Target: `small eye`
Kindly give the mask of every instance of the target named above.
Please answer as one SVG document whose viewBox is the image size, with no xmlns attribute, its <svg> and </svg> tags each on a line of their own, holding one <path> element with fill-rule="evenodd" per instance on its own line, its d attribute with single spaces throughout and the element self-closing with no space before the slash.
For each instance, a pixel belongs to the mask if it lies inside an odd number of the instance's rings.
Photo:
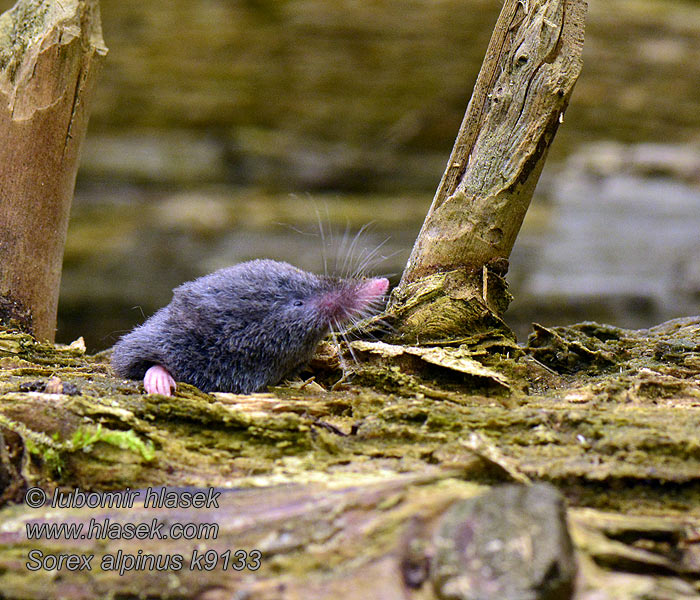
<svg viewBox="0 0 700 600">
<path fill-rule="evenodd" d="M 295 306 L 303 306 L 304 302 L 301 300 L 297 300 L 293 302 L 294 307 Z"/>
</svg>

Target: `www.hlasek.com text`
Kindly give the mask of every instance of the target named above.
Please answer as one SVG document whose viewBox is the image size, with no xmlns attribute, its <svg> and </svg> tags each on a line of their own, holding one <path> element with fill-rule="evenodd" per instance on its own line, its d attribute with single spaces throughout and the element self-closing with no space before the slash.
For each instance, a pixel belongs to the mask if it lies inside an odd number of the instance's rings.
<svg viewBox="0 0 700 600">
<path fill-rule="evenodd" d="M 26 536 L 28 540 L 36 540 L 40 539 L 53 540 L 59 539 L 78 540 L 91 539 L 100 540 L 120 540 L 173 539 L 177 540 L 214 539 L 218 538 L 219 528 L 218 523 L 179 523 L 165 522 L 155 518 L 148 522 L 138 523 L 128 522 L 122 523 L 113 521 L 108 518 L 98 520 L 91 518 L 89 524 L 77 522 L 67 522 L 55 523 L 32 521 L 25 524 Z"/>
</svg>

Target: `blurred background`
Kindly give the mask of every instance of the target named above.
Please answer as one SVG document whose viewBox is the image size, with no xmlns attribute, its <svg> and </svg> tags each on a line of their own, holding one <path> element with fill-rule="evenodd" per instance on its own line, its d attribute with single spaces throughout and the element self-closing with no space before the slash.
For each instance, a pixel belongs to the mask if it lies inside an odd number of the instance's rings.
<svg viewBox="0 0 700 600">
<path fill-rule="evenodd" d="M 101 0 L 104 39 L 110 51 L 98 81 L 76 192 L 65 255 L 57 341 L 68 342 L 83 334 L 91 352 L 108 347 L 124 332 L 170 300 L 174 285 L 234 262 L 262 256 L 286 260 L 308 270 L 323 271 L 323 246 L 331 264 L 348 253 L 337 242 L 371 222 L 359 245 L 370 250 L 385 241 L 375 272 L 400 275 L 446 163 L 501 5 L 501 0 Z M 693 0 L 589 0 L 583 70 L 511 258 L 510 283 L 515 300 L 505 317 L 523 342 L 532 320 L 548 325 L 593 320 L 642 328 L 673 317 L 700 313 L 700 2 Z M 319 223 L 335 237 L 320 240 Z M 1 0 L 2 11 L 13 4 Z"/>
</svg>

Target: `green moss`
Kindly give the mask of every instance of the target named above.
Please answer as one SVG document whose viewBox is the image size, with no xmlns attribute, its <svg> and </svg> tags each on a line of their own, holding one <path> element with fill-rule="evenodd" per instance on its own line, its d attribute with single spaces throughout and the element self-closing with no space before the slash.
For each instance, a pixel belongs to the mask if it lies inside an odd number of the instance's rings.
<svg viewBox="0 0 700 600">
<path fill-rule="evenodd" d="M 103 442 L 141 455 L 145 461 L 150 461 L 154 459 L 155 455 L 155 451 L 153 443 L 149 440 L 143 441 L 133 430 L 123 431 L 116 431 L 105 429 L 99 423 L 96 428 L 82 428 L 75 431 L 71 439 L 69 447 L 76 451 L 82 450 L 86 452 L 91 452 L 96 443 Z"/>
<path fill-rule="evenodd" d="M 38 442 L 31 437 L 24 438 L 25 447 L 28 453 L 40 459 L 47 471 L 49 476 L 54 475 L 59 478 L 62 476 L 65 464 L 60 452 L 56 447 L 51 446 Z"/>
<path fill-rule="evenodd" d="M 490 482 L 511 472 L 530 480 L 548 480 L 568 494 L 572 502 L 635 512 L 634 498 L 624 491 L 625 486 L 646 490 L 635 511 L 666 510 L 700 514 L 700 498 L 695 483 L 700 465 L 696 426 L 700 413 L 698 367 L 686 358 L 700 348 L 700 323 L 690 321 L 641 333 L 586 324 L 560 329 L 549 339 L 582 360 L 565 360 L 564 369 L 578 368 L 580 372 L 562 375 L 523 354 L 509 357 L 473 346 L 426 354 L 425 346 L 403 354 L 393 363 L 372 362 L 370 353 L 358 352 L 354 379 L 335 392 L 319 386 L 280 386 L 269 393 L 246 396 L 204 393 L 183 384 L 175 396 L 142 395 L 139 384 L 114 378 L 102 359 L 81 355 L 80 350 L 39 344 L 24 334 L 0 330 L 0 425 L 18 434 L 39 460 L 26 466 L 26 477 L 53 478 L 86 488 L 109 489 L 159 484 L 256 486 L 290 482 L 329 482 L 391 476 L 408 471 L 419 473 L 458 465 L 467 479 Z M 77 384 L 79 396 L 18 392 L 19 384 L 51 376 Z M 510 383 L 510 393 L 478 384 L 477 367 L 466 373 L 450 372 L 449 366 L 464 370 L 463 356 L 483 363 Z M 616 366 L 602 371 L 577 350 L 605 354 Z M 547 385 L 533 386 L 530 378 L 548 377 Z M 543 356 L 552 349 L 541 343 L 535 350 Z M 442 365 L 425 368 L 425 360 L 442 361 Z M 530 396 L 520 391 L 521 382 L 530 384 Z M 492 461 L 507 463 L 507 468 L 489 468 Z"/>
</svg>

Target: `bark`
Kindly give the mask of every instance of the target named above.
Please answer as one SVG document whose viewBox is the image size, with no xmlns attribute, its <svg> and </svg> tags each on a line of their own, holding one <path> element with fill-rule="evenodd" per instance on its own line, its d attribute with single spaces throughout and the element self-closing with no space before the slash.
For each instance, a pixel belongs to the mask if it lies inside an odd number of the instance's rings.
<svg viewBox="0 0 700 600">
<path fill-rule="evenodd" d="M 106 51 L 102 38 L 98 0 L 20 0 L 11 10 L 0 16 L 0 137 L 3 141 L 0 153 L 0 323 L 12 323 L 42 339 L 54 340 L 62 258 L 81 145 L 86 131 L 91 90 L 99 64 Z"/>
<path fill-rule="evenodd" d="M 79 341 L 65 348 L 40 343 L 25 334 L 0 330 L 0 428 L 5 448 L 0 454 L 0 504 L 20 503 L 0 508 L 0 587 L 5 598 L 109 597 L 111 591 L 122 597 L 228 599 L 240 590 L 249 599 L 339 598 L 436 599 L 467 597 L 471 584 L 497 591 L 496 597 L 566 598 L 571 571 L 550 558 L 566 555 L 566 536 L 549 513 L 542 516 L 546 526 L 533 529 L 520 517 L 541 505 L 537 493 L 508 512 L 489 495 L 470 509 L 463 504 L 497 482 L 550 482 L 568 499 L 567 519 L 579 570 L 574 598 L 608 597 L 623 600 L 699 598 L 700 456 L 696 439 L 700 393 L 700 319 L 689 317 L 640 332 L 589 323 L 569 327 L 537 328 L 519 360 L 480 350 L 470 358 L 450 347 L 431 349 L 355 341 L 355 382 L 372 384 L 331 390 L 314 382 L 288 385 L 255 395 L 205 394 L 183 383 L 174 398 L 143 394 L 139 383 L 114 379 L 104 356 L 88 357 Z M 217 508 L 145 509 L 141 501 L 131 509 L 31 508 L 21 502 L 28 487 L 41 486 L 50 496 L 58 485 L 64 492 L 133 489 L 159 485 L 228 488 Z M 91 518 L 121 523 L 216 523 L 221 527 L 216 540 L 27 539 L 26 522 L 89 524 Z M 195 551 L 257 550 L 263 551 L 261 570 L 223 571 L 220 561 L 210 570 L 132 568 L 124 574 L 97 568 L 105 555 L 180 554 L 189 561 Z M 29 570 L 26 566 L 30 549 L 50 554 L 95 555 L 92 572 Z M 555 595 L 509 595 L 482 574 L 501 570 L 515 575 L 523 566 L 529 586 Z M 525 562 L 505 562 L 505 549 L 524 552 Z M 381 354 L 387 364 L 379 365 L 371 355 Z M 475 366 L 474 355 L 487 364 Z M 551 541 L 538 547 L 546 533 Z M 331 356 L 323 360 L 334 370 Z"/>
<path fill-rule="evenodd" d="M 466 331 L 508 330 L 500 319 L 510 300 L 504 279 L 509 257 L 555 134 L 563 116 L 580 71 L 586 4 L 584 0 L 506 0 L 499 18 L 448 164 L 391 304 L 403 340 L 439 341 L 462 335 Z"/>
<path fill-rule="evenodd" d="M 276 487 L 262 490 L 219 490 L 202 492 L 216 507 L 187 513 L 175 508 L 144 508 L 146 492 L 134 499 L 132 508 L 65 509 L 45 508 L 34 511 L 32 521 L 46 524 L 75 523 L 88 530 L 92 518 L 98 523 L 125 524 L 151 523 L 156 518 L 164 527 L 155 530 L 168 536 L 170 525 L 188 522 L 219 527 L 216 535 L 195 543 L 169 539 L 132 540 L 116 539 L 105 545 L 104 539 L 67 540 L 61 545 L 63 554 L 92 557 L 90 574 L 66 573 L 61 578 L 47 570 L 16 569 L 14 563 L 27 560 L 30 551 L 55 556 L 55 541 L 22 540 L 26 522 L 22 516 L 9 516 L 0 535 L 0 548 L 12 548 L 13 553 L 0 553 L 3 598 L 43 599 L 69 596 L 73 598 L 122 597 L 275 600 L 334 600 L 338 598 L 489 600 L 528 598 L 535 600 L 570 600 L 575 567 L 562 498 L 551 486 L 500 486 L 488 491 L 445 478 L 435 481 L 405 476 L 394 480 L 327 490 L 317 485 Z M 176 502 L 175 491 L 152 489 L 148 497 Z M 474 536 L 478 549 L 474 557 L 462 552 L 463 540 Z M 167 568 L 148 568 L 145 555 L 154 555 Z M 240 562 L 235 553 L 246 552 L 243 570 L 230 567 Z M 504 547 L 493 546 L 494 530 Z M 492 573 L 484 565 L 494 566 Z"/>
</svg>

